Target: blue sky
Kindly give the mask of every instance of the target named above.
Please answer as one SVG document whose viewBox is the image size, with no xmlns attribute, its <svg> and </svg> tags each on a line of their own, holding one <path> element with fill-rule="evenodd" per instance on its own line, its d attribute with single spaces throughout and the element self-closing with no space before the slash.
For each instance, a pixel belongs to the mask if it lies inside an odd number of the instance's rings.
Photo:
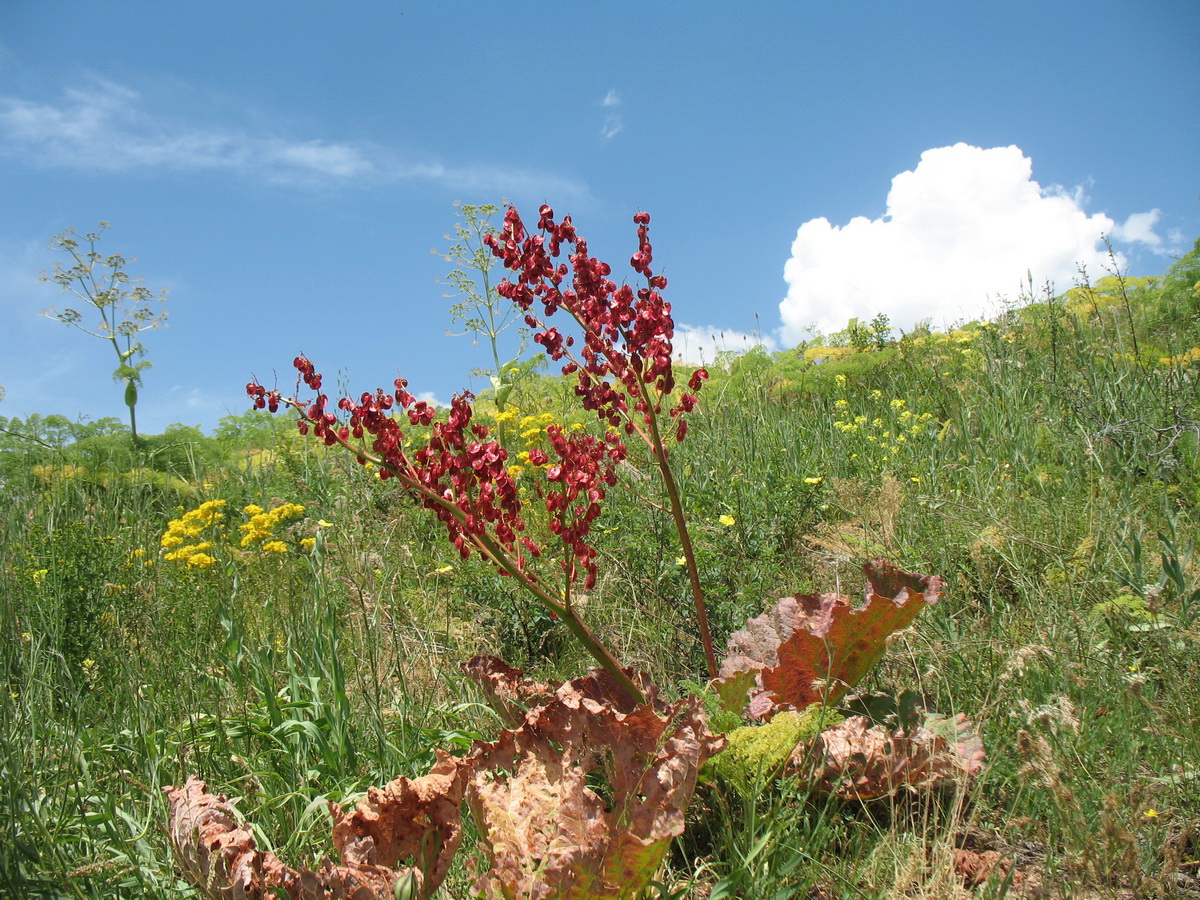
<svg viewBox="0 0 1200 900">
<path fill-rule="evenodd" d="M 902 329 L 927 316 L 938 325 L 995 311 L 1000 297 L 1016 298 L 1026 271 L 1065 290 L 1078 263 L 1101 275 L 1103 232 L 1133 275 L 1159 273 L 1200 234 L 1200 9 L 1193 0 L 971 4 L 959 2 L 551 3 L 96 2 L 5 0 L 0 5 L 0 327 L 9 339 L 0 361 L 1 415 L 125 416 L 110 348 L 37 315 L 64 298 L 36 277 L 57 259 L 46 243 L 58 231 L 112 223 L 100 247 L 138 258 L 129 271 L 169 291 L 170 327 L 144 335 L 149 357 L 138 423 L 152 433 L 173 422 L 205 426 L 248 407 L 242 387 L 251 376 L 291 385 L 290 359 L 302 350 L 331 378 L 341 370 L 354 392 L 390 384 L 399 369 L 415 391 L 444 399 L 463 387 L 483 387 L 469 370 L 489 363 L 485 347 L 451 336 L 441 249 L 455 223 L 455 204 L 512 201 L 532 219 L 543 201 L 572 216 L 594 255 L 612 261 L 619 276 L 636 243 L 632 213 L 650 211 L 657 268 L 669 277 L 681 352 L 694 360 L 757 337 L 777 349 L 793 346 L 813 326 L 828 330 L 883 311 Z"/>
</svg>

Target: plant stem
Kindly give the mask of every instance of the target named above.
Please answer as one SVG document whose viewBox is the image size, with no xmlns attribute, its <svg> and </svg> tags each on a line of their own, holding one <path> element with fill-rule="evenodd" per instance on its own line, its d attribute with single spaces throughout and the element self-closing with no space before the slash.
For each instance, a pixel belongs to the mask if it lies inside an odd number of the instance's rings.
<svg viewBox="0 0 1200 900">
<path fill-rule="evenodd" d="M 571 604 L 561 602 L 553 595 L 536 573 L 525 570 L 494 538 L 487 534 L 467 533 L 466 535 L 478 552 L 504 573 L 514 578 L 545 607 L 562 621 L 580 643 L 602 668 L 612 676 L 632 704 L 636 706 L 645 705 L 647 701 L 643 693 L 626 673 L 615 656 L 576 613 Z M 444 509 L 461 522 L 466 522 L 466 515 L 453 503 L 419 483 L 407 472 L 398 469 L 390 463 L 345 440 L 334 432 L 330 432 L 336 443 L 372 465 L 386 469 L 406 488 Z M 308 415 L 306 407 L 294 400 L 283 400 L 309 422 L 316 424 Z"/>
<path fill-rule="evenodd" d="M 697 617 L 697 621 L 710 679 L 718 678 L 719 672 L 708 622 L 706 604 L 693 548 L 682 505 L 681 497 L 668 458 L 657 423 L 657 416 L 652 414 L 647 416 L 650 428 L 651 448 L 668 496 L 672 516 L 687 564 L 690 586 Z"/>
</svg>

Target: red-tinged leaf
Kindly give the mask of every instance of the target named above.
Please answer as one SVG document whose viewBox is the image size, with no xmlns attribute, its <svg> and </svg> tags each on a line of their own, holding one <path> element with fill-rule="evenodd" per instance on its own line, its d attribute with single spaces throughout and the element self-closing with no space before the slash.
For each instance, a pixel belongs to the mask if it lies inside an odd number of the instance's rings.
<svg viewBox="0 0 1200 900">
<path fill-rule="evenodd" d="M 700 766 L 725 743 L 707 730 L 702 705 L 693 697 L 668 705 L 658 700 L 652 685 L 641 679 L 650 703 L 630 708 L 623 692 L 607 673 L 598 672 L 561 686 L 553 701 L 529 711 L 521 728 L 504 731 L 495 743 L 477 746 L 467 795 L 491 868 L 478 879 L 476 889 L 490 898 L 541 900 L 583 900 L 587 898 L 634 898 L 654 875 L 672 839 L 684 830 L 684 812 L 691 798 Z M 589 776 L 603 775 L 607 800 L 589 786 Z"/>
<path fill-rule="evenodd" d="M 972 723 L 960 714 L 951 719 L 929 713 L 921 725 L 909 731 L 871 724 L 866 717 L 856 716 L 825 730 L 814 741 L 799 745 L 790 757 L 789 768 L 805 775 L 815 791 L 845 798 L 863 800 L 890 796 L 905 788 L 926 790 L 940 785 L 965 782 L 983 767 L 985 751 Z"/>
<path fill-rule="evenodd" d="M 170 805 L 168 832 L 182 876 L 206 896 L 218 900 L 238 900 L 279 896 L 318 900 L 394 900 L 397 881 L 408 885 L 413 897 L 425 899 L 436 893 L 462 840 L 459 808 L 465 788 L 466 772 L 457 759 L 439 751 L 438 760 L 429 775 L 416 779 L 398 778 L 381 789 L 372 788 L 352 813 L 330 804 L 334 820 L 333 843 L 343 863 L 335 866 L 328 858 L 317 871 L 287 867 L 272 852 L 259 850 L 249 828 L 240 824 L 226 797 L 208 793 L 199 777 L 190 776 L 183 788 L 165 787 Z"/>
<path fill-rule="evenodd" d="M 451 861 L 460 846 L 462 834 L 460 808 L 465 793 L 467 778 L 466 768 L 460 761 L 442 750 L 436 750 L 437 760 L 428 775 L 414 779 L 397 778 L 382 788 L 370 788 L 351 813 L 332 803 L 334 846 L 348 865 L 374 865 L 394 870 L 407 861 L 419 875 L 423 893 L 419 889 L 416 896 L 431 896 L 448 874 Z"/>
<path fill-rule="evenodd" d="M 488 703 L 502 718 L 509 727 L 519 726 L 528 710 L 552 700 L 560 683 L 543 683 L 525 679 L 522 670 L 510 666 L 498 657 L 479 655 L 460 665 L 462 671 L 476 681 L 484 693 Z"/>
<path fill-rule="evenodd" d="M 783 597 L 770 612 L 750 620 L 746 628 L 733 634 L 716 688 L 722 697 L 736 698 L 749 673 L 755 673 L 756 683 L 749 696 L 750 713 L 759 718 L 785 707 L 802 709 L 814 702 L 833 702 L 841 697 L 877 663 L 886 650 L 888 636 L 910 625 L 924 606 L 937 601 L 942 585 L 940 577 L 910 574 L 882 560 L 872 560 L 863 567 L 868 581 L 862 606 L 854 606 L 849 598 L 830 593 Z"/>
</svg>

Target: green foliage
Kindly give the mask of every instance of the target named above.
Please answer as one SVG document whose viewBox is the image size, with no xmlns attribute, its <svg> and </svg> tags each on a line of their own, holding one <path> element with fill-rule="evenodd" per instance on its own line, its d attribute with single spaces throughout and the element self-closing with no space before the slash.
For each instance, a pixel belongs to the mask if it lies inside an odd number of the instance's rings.
<svg viewBox="0 0 1200 900">
<path fill-rule="evenodd" d="M 37 617 L 36 626 L 53 641 L 45 649 L 61 660 L 68 679 L 79 679 L 84 661 L 97 653 L 97 643 L 101 638 L 98 627 L 101 614 L 109 604 L 109 598 L 122 591 L 117 576 L 122 560 L 117 552 L 115 536 L 108 534 L 100 534 L 83 522 L 66 521 L 47 533 L 40 532 L 32 536 L 25 554 L 24 564 L 16 581 Z"/>
<path fill-rule="evenodd" d="M 812 740 L 825 729 L 843 720 L 838 714 L 819 704 L 813 704 L 802 712 L 787 711 L 776 714 L 767 724 L 742 726 L 726 733 L 728 744 L 725 750 L 708 761 L 703 772 L 745 798 L 751 798 L 757 795 L 763 787 L 782 772 L 789 758 L 798 745 Z"/>
</svg>

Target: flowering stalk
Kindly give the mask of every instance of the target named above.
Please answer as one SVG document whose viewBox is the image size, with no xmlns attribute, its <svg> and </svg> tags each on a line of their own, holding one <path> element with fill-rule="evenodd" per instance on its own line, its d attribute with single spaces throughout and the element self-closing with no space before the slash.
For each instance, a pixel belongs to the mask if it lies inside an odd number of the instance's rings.
<svg viewBox="0 0 1200 900">
<path fill-rule="evenodd" d="M 717 677 L 718 672 L 696 560 L 661 425 L 664 401 L 676 390 L 672 364 L 673 321 L 670 304 L 661 296 L 668 280 L 652 271 L 653 250 L 648 238 L 649 214 L 641 211 L 634 216 L 640 246 L 629 262 L 635 271 L 646 279 L 646 287 L 636 290 L 610 281 L 611 266 L 588 255 L 586 241 L 578 236 L 569 215 L 556 223 L 551 206 L 541 206 L 537 234 L 528 234 L 516 209 L 509 206 L 501 233 L 485 235 L 484 242 L 517 278 L 501 282 L 496 291 L 525 311 L 525 321 L 552 360 L 563 362 L 562 373 L 577 376 L 575 391 L 585 408 L 594 411 L 607 428 L 637 435 L 647 446 L 660 474 L 685 557 L 700 636 L 710 677 Z M 680 443 L 687 435 L 686 415 L 698 403 L 696 394 L 709 373 L 698 368 L 668 415 L 675 422 L 674 437 Z M 575 339 L 546 323 L 561 308 L 583 329 L 583 349 L 574 352 Z M 565 243 L 575 251 L 567 255 L 571 265 L 556 263 Z M 534 301 L 541 303 L 542 315 L 533 313 Z"/>
<path fill-rule="evenodd" d="M 596 580 L 596 552 L 587 541 L 590 525 L 599 515 L 607 488 L 615 484 L 615 465 L 625 456 L 625 446 L 613 436 L 602 440 L 589 435 L 567 435 L 560 429 L 548 429 L 555 460 L 540 449 L 531 461 L 545 469 L 549 487 L 541 491 L 550 519 L 550 530 L 563 542 L 563 589 L 557 592 L 534 566 L 543 549 L 526 534 L 516 482 L 506 468 L 507 449 L 489 439 L 487 427 L 472 423 L 471 393 L 455 396 L 446 422 L 434 421 L 434 407 L 411 396 L 403 379 L 396 379 L 394 392 L 363 393 L 357 402 L 345 396 L 335 406 L 347 415 L 344 421 L 329 409 L 329 397 L 321 392 L 322 377 L 303 355 L 293 361 L 302 381 L 318 394 L 307 403 L 252 382 L 246 388 L 256 407 L 277 411 L 282 404 L 298 412 L 300 433 L 311 434 L 329 446 L 340 446 L 354 453 L 360 464 L 374 467 L 382 479 L 395 479 L 445 524 L 451 541 L 464 559 L 475 553 L 491 563 L 502 575 L 514 578 L 563 623 L 636 704 L 646 702 L 642 692 L 625 673 L 615 657 L 578 616 L 571 599 L 571 586 L 581 576 L 589 589 Z M 427 444 L 409 455 L 400 419 L 390 412 L 398 403 L 411 425 L 429 428 Z"/>
</svg>

